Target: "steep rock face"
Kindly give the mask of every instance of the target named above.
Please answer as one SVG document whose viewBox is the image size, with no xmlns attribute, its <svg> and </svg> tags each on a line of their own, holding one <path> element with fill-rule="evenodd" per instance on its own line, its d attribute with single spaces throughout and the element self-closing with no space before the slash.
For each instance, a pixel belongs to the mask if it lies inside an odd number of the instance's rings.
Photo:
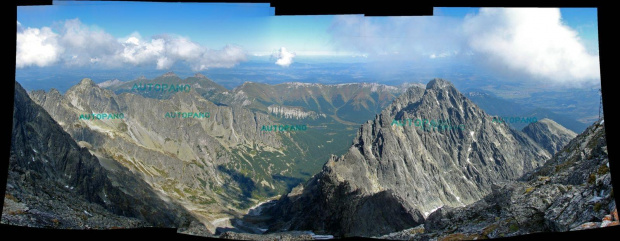
<svg viewBox="0 0 620 241">
<path fill-rule="evenodd" d="M 92 151 L 106 158 L 113 159 L 140 176 L 164 196 L 178 201 L 192 212 L 201 216 L 201 220 L 213 231 L 216 227 L 210 223 L 231 209 L 242 209 L 252 204 L 253 191 L 262 188 L 267 194 L 277 188 L 285 188 L 286 183 L 279 182 L 273 177 L 273 173 L 281 173 L 289 168 L 284 157 L 274 160 L 269 157 L 287 153 L 282 141 L 289 133 L 279 134 L 272 132 L 261 131 L 261 126 L 273 124 L 267 114 L 256 113 L 244 108 L 217 105 L 203 98 L 193 89 L 187 93 L 177 93 L 166 99 L 155 99 L 129 93 L 117 95 L 113 92 L 99 87 L 86 78 L 79 84 L 71 88 L 64 96 L 54 90 L 47 93 L 40 91 L 31 92 L 32 98 L 49 112 L 74 139 L 83 145 L 91 147 Z M 124 119 L 80 119 L 80 115 L 91 113 L 124 113 Z M 209 113 L 208 118 L 172 118 L 165 115 L 176 112 Z"/>
<path fill-rule="evenodd" d="M 197 221 L 187 211 L 177 204 L 162 201 L 150 188 L 148 184 L 137 178 L 126 169 L 121 168 L 111 171 L 101 166 L 99 159 L 91 154 L 87 149 L 79 146 L 51 117 L 45 110 L 31 100 L 25 90 L 16 81 L 15 90 L 11 152 L 9 163 L 9 176 L 7 184 L 7 203 L 17 211 L 3 213 L 3 223 L 44 227 L 83 228 L 91 227 L 96 228 L 153 226 L 174 227 L 188 227 L 190 223 Z"/>
<path fill-rule="evenodd" d="M 322 171 L 295 192 L 283 197 L 277 205 L 267 211 L 275 219 L 270 231 L 285 229 L 301 230 L 306 229 L 338 235 L 350 236 L 355 235 L 368 236 L 387 233 L 413 226 L 423 221 L 423 217 L 442 206 L 463 206 L 478 200 L 490 192 L 492 183 L 515 179 L 541 165 L 551 155 L 522 133 L 512 130 L 506 124 L 497 125 L 479 108 L 456 90 L 452 84 L 444 80 L 436 79 L 429 82 L 425 89 L 412 87 L 381 112 L 375 119 L 362 125 L 348 152 L 344 156 L 331 158 L 325 165 Z M 380 218 L 381 214 L 387 217 L 390 208 L 382 208 L 373 213 L 365 213 L 363 219 L 376 221 L 363 225 L 360 217 L 352 218 L 349 214 L 360 208 L 368 197 L 372 200 L 382 200 L 377 203 L 393 203 L 400 212 L 399 219 L 408 220 L 396 224 Z M 452 126 L 462 125 L 462 128 L 452 128 L 441 132 L 436 130 L 425 131 L 413 124 L 393 125 L 394 120 L 418 119 L 449 120 Z M 391 193 L 380 198 L 373 197 L 383 192 Z"/>
<path fill-rule="evenodd" d="M 317 114 L 316 112 L 312 111 L 306 111 L 305 112 L 303 108 L 295 107 L 291 107 L 275 105 L 270 105 L 269 107 L 268 105 L 268 110 L 271 114 L 288 119 L 303 119 L 308 118 L 315 119 L 320 118 L 320 117 L 324 118 L 327 116 L 324 114 Z"/>
<path fill-rule="evenodd" d="M 612 225 L 618 225 L 617 217 L 612 217 L 613 212 L 617 213 L 613 194 L 604 127 L 602 121 L 595 123 L 575 138 L 553 157 L 537 170 L 524 176 L 515 182 L 493 187 L 493 191 L 483 199 L 465 207 L 445 207 L 430 215 L 424 225 L 424 232 L 413 235 L 398 235 L 403 239 L 426 240 L 430 238 L 442 239 L 452 237 L 464 237 L 481 239 L 520 235 L 538 232 L 560 232 Z"/>
<path fill-rule="evenodd" d="M 545 118 L 538 121 L 530 124 L 521 130 L 531 138 L 542 147 L 546 149 L 549 153 L 554 154 L 560 150 L 574 138 L 577 134 L 572 131 L 567 129 L 554 121 L 550 119 Z"/>
</svg>

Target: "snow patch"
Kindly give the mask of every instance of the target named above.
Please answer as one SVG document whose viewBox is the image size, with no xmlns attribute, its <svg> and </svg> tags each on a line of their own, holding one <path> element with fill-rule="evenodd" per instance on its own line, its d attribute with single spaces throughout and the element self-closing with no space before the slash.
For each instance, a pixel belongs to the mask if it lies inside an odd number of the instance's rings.
<svg viewBox="0 0 620 241">
<path fill-rule="evenodd" d="M 462 204 L 462 206 L 465 206 L 463 202 L 461 202 L 460 197 L 455 195 L 456 198 L 458 202 Z"/>
<path fill-rule="evenodd" d="M 593 198 L 588 201 L 589 202 L 596 203 L 602 200 L 603 198 L 598 196 L 594 196 Z"/>
<path fill-rule="evenodd" d="M 437 207 L 427 212 L 424 212 L 424 217 L 426 218 L 431 214 L 440 208 L 444 206 L 443 205 L 438 207 Z"/>
<path fill-rule="evenodd" d="M 104 129 L 100 127 L 93 124 L 94 125 L 88 125 L 89 128 L 95 131 L 103 133 L 113 138 L 114 137 L 114 133 L 112 131 Z"/>
<path fill-rule="evenodd" d="M 305 231 L 305 233 L 310 235 L 314 238 L 312 239 L 319 240 L 323 240 L 332 239 L 334 238 L 333 235 L 318 235 L 314 233 L 311 231 Z"/>
<path fill-rule="evenodd" d="M 238 100 L 239 99 L 247 99 L 247 96 L 243 90 L 241 90 L 235 94 L 234 99 Z"/>
</svg>

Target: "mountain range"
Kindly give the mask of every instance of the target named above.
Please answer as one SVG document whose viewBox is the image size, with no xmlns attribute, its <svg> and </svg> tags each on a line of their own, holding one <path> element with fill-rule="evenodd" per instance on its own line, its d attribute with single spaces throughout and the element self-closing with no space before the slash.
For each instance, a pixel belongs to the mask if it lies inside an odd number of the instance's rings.
<svg viewBox="0 0 620 241">
<path fill-rule="evenodd" d="M 341 156 L 332 156 L 324 166 L 322 171 L 308 181 L 280 199 L 277 204 L 265 211 L 274 218 L 269 231 L 294 230 L 309 230 L 341 236 L 369 236 L 385 234 L 424 223 L 424 219 L 435 210 L 444 206 L 464 206 L 479 200 L 491 192 L 491 187 L 496 183 L 513 180 L 543 165 L 552 155 L 528 136 L 503 124 L 492 123 L 490 116 L 454 88 L 451 83 L 441 79 L 434 79 L 428 83 L 425 89 L 412 87 L 372 120 L 363 124 L 347 153 Z M 446 131 L 425 131 L 415 127 L 394 125 L 394 120 L 417 119 L 448 120 L 455 125 L 463 125 L 464 129 L 450 129 Z"/>
<path fill-rule="evenodd" d="M 148 225 L 180 228 L 188 233 L 239 237 L 226 230 L 260 233 L 306 236 L 305 231 L 338 236 L 391 237 L 406 235 L 401 231 L 430 224 L 426 237 L 456 234 L 443 226 L 435 227 L 437 215 L 453 210 L 463 213 L 500 192 L 533 180 L 532 175 L 548 170 L 551 162 L 563 163 L 578 154 L 569 154 L 583 147 L 574 143 L 569 151 L 564 146 L 582 137 L 553 120 L 543 118 L 520 129 L 507 123 L 493 123 L 489 110 L 500 111 L 498 106 L 506 104 L 469 92 L 462 95 L 448 80 L 434 79 L 426 85 L 412 84 L 398 87 L 364 83 L 325 85 L 292 82 L 274 85 L 247 82 L 230 91 L 200 74 L 184 79 L 170 72 L 153 79 L 141 78 L 127 82 L 114 80 L 97 84 L 86 77 L 63 94 L 56 90 L 26 92 L 17 84 L 13 134 L 9 196 L 5 196 L 11 213 L 3 216 L 3 223 L 49 227 L 138 227 Z M 72 207 L 72 212 L 46 206 L 35 182 L 39 176 L 56 184 L 47 188 L 48 197 L 64 197 L 54 202 Z M 189 85 L 189 91 L 136 90 L 135 86 L 144 84 Z M 264 126 L 308 126 L 307 130 L 287 131 L 264 131 Z M 32 209 L 45 211 L 32 214 L 39 223 L 33 224 L 19 214 Z M 31 159 L 44 163 L 53 159 L 62 162 L 51 166 L 24 164 Z M 572 229 L 584 220 L 578 220 L 554 230 Z M 529 199 L 510 190 L 518 200 Z M 579 168 L 580 176 L 592 170 Z M 87 218 L 62 220 L 58 217 L 77 217 Z M 204 116 L 180 113 L 209 113 Z M 32 133 L 39 135 L 29 139 L 24 137 Z M 52 216 L 62 225 L 49 221 Z M 25 117 L 23 112 L 37 114 Z M 552 180 L 556 173 L 547 173 Z M 525 111 L 515 104 L 515 110 Z M 595 174 L 597 180 L 605 174 Z"/>
<path fill-rule="evenodd" d="M 408 240 L 484 239 L 506 237 L 543 232 L 564 232 L 620 225 L 614 199 L 605 134 L 604 121 L 598 121 L 572 140 L 540 168 L 523 176 L 514 182 L 493 186 L 491 192 L 481 200 L 464 207 L 443 207 L 429 216 L 423 225 L 382 236 L 376 238 Z"/>
<path fill-rule="evenodd" d="M 72 228 L 81 227 L 97 229 L 146 227 L 153 226 L 187 229 L 191 227 L 192 233 L 205 235 L 209 233 L 189 212 L 175 202 L 163 201 L 158 194 L 150 189 L 149 185 L 122 166 L 114 163 L 107 163 L 91 154 L 87 148 L 78 145 L 45 110 L 31 100 L 26 92 L 19 84 L 15 82 L 12 135 L 8 177 L 2 219 L 3 223 L 17 225 L 52 228 Z"/>
<path fill-rule="evenodd" d="M 573 118 L 564 114 L 559 114 L 546 108 L 526 106 L 499 97 L 489 92 L 478 89 L 469 89 L 463 93 L 472 101 L 485 110 L 488 114 L 498 116 L 505 117 L 533 118 L 534 116 L 538 120 L 546 118 L 551 119 L 568 129 L 576 133 L 580 133 L 588 127 L 587 123 L 583 123 L 576 120 L 578 118 Z M 509 123 L 509 125 L 518 130 L 522 130 L 528 123 L 520 122 Z"/>
<path fill-rule="evenodd" d="M 239 106 L 234 98 L 225 98 L 227 92 L 221 92 L 223 88 L 205 86 L 217 85 L 200 74 L 182 81 L 171 72 L 153 80 L 139 79 L 142 83 L 190 84 L 193 88 L 187 92 L 148 92 L 134 93 L 121 86 L 132 86 L 132 83 L 121 83 L 114 81 L 103 85 L 118 92 L 103 88 L 87 78 L 71 88 L 63 95 L 53 89 L 49 92 L 33 91 L 29 94 L 34 101 L 45 109 L 73 139 L 104 159 L 114 160 L 141 177 L 155 190 L 165 197 L 177 201 L 204 222 L 213 233 L 217 226 L 227 225 L 228 220 L 257 202 L 285 192 L 315 173 L 330 153 L 337 153 L 338 144 L 343 147 L 354 130 L 351 124 L 346 125 L 317 114 L 318 120 L 311 122 L 312 118 L 289 118 L 290 110 L 298 110 L 304 107 L 286 106 L 272 107 L 271 114 L 243 106 L 243 100 Z M 288 124 L 309 124 L 310 131 L 283 133 L 261 131 L 262 126 L 279 123 Z M 209 118 L 168 118 L 165 113 L 180 112 L 209 113 Z M 91 113 L 123 114 L 123 119 L 84 119 L 78 117 Z M 217 104 L 204 98 L 218 96 L 223 100 Z M 317 148 L 325 148 L 327 152 L 312 152 L 315 144 Z M 236 96 L 242 96 L 244 90 L 238 90 Z"/>
</svg>

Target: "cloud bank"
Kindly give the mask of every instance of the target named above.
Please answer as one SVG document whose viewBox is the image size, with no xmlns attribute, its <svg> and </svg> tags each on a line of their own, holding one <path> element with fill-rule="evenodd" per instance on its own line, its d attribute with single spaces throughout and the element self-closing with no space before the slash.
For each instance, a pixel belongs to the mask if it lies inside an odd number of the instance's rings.
<svg viewBox="0 0 620 241">
<path fill-rule="evenodd" d="M 463 19 L 448 17 L 395 17 L 371 18 L 358 15 L 335 16 L 328 31 L 331 36 L 331 44 L 339 50 L 355 51 L 366 54 L 372 59 L 397 63 L 403 60 L 426 60 L 442 58 L 459 58 L 463 57 L 462 61 L 480 60 L 488 68 L 508 76 L 519 76 L 531 80 L 560 84 L 578 84 L 598 82 L 600 78 L 599 56 L 588 53 L 577 32 L 562 23 L 560 10 L 549 8 L 481 8 L 479 13 L 467 16 Z"/>
<path fill-rule="evenodd" d="M 467 36 L 468 43 L 472 50 L 487 57 L 489 63 L 499 63 L 513 70 L 527 73 L 536 78 L 548 79 L 560 83 L 565 83 L 569 82 L 580 83 L 600 78 L 600 66 L 598 56 L 592 55 L 587 52 L 576 31 L 562 23 L 560 9 L 542 8 L 518 8 L 514 9 L 502 8 L 482 8 L 477 15 L 467 16 L 462 27 Z"/>
<path fill-rule="evenodd" d="M 213 68 L 230 68 L 247 59 L 245 51 L 240 47 L 232 45 L 228 45 L 218 50 L 210 49 L 183 37 L 174 37 L 166 35 L 155 36 L 150 39 L 145 40 L 136 32 L 125 38 L 117 39 L 102 30 L 86 26 L 77 19 L 65 21 L 56 34 L 50 27 L 36 28 L 24 28 L 18 21 L 16 63 L 16 67 L 21 68 L 29 66 L 36 66 L 43 67 L 59 63 L 68 66 L 77 66 L 96 65 L 110 67 L 119 67 L 129 64 L 136 66 L 153 65 L 158 69 L 168 69 L 178 62 L 186 63 L 192 70 L 197 71 Z"/>
<path fill-rule="evenodd" d="M 278 51 L 271 55 L 272 60 L 273 59 L 277 59 L 275 63 L 275 64 L 279 65 L 283 67 L 288 67 L 293 62 L 293 58 L 297 55 L 295 53 L 287 51 L 285 47 L 281 47 Z"/>
<path fill-rule="evenodd" d="M 35 65 L 41 67 L 47 66 L 57 62 L 61 51 L 58 41 L 58 35 L 53 32 L 50 28 L 44 27 L 40 29 L 32 28 L 23 29 L 18 21 L 18 30 L 16 42 L 16 67 L 21 68 L 26 66 Z"/>
</svg>

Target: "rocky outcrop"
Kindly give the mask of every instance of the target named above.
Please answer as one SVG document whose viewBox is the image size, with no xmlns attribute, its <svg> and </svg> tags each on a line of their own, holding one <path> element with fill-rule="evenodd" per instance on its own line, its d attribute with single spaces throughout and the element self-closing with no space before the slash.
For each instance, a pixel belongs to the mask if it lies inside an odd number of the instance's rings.
<svg viewBox="0 0 620 241">
<path fill-rule="evenodd" d="M 492 187 L 493 191 L 481 200 L 465 207 L 444 207 L 430 215 L 425 222 L 423 231 L 413 234 L 400 233 L 391 235 L 411 240 L 444 239 L 459 237 L 475 238 L 479 239 L 514 236 L 540 232 L 562 232 L 572 230 L 579 230 L 618 225 L 616 204 L 614 200 L 604 126 L 598 121 L 576 137 L 542 167 L 531 173 L 527 174 L 518 181 Z"/>
<path fill-rule="evenodd" d="M 296 148 L 288 133 L 281 134 L 274 132 L 261 131 L 261 126 L 274 124 L 267 114 L 253 112 L 242 107 L 217 105 L 203 98 L 193 89 L 187 93 L 177 93 L 166 99 L 148 98 L 137 94 L 125 93 L 118 95 L 112 91 L 95 85 L 90 79 L 85 79 L 66 92 L 64 96 L 54 89 L 48 93 L 41 91 L 31 91 L 32 98 L 49 112 L 70 135 L 84 146 L 89 146 L 94 153 L 119 163 L 139 176 L 164 197 L 177 201 L 201 218 L 212 231 L 216 227 L 211 223 L 234 210 L 240 211 L 252 205 L 258 195 L 275 195 L 276 191 L 285 191 L 288 184 L 281 181 L 277 175 L 289 169 L 288 148 Z M 82 119 L 79 115 L 92 113 L 123 113 L 125 118 Z M 177 116 L 178 112 L 191 113 L 208 113 L 208 117 L 188 118 Z"/>
<path fill-rule="evenodd" d="M 281 117 L 287 119 L 306 119 L 304 118 L 316 119 L 322 117 L 322 118 L 326 118 L 326 114 L 317 114 L 316 112 L 312 111 L 306 111 L 305 112 L 303 108 L 295 107 L 289 107 L 285 106 L 271 105 L 272 106 L 268 106 L 268 112 L 278 117 Z"/>
<path fill-rule="evenodd" d="M 42 227 L 69 228 L 107 228 L 120 227 L 127 228 L 145 226 L 172 227 L 187 227 L 193 222 L 198 222 L 187 211 L 178 204 L 162 201 L 156 193 L 144 182 L 126 169 L 119 166 L 112 171 L 103 167 L 99 159 L 91 154 L 87 148 L 81 147 L 71 138 L 45 110 L 31 100 L 25 90 L 16 81 L 15 88 L 11 149 L 9 161 L 9 170 L 5 200 L 7 207 L 2 214 L 2 223 L 9 224 Z M 83 84 L 92 84 L 86 79 Z"/>
<path fill-rule="evenodd" d="M 493 184 L 497 182 L 513 180 L 542 165 L 551 155 L 522 133 L 511 129 L 506 125 L 492 123 L 488 115 L 456 90 L 452 84 L 444 80 L 436 79 L 429 82 L 425 89 L 412 87 L 381 112 L 375 119 L 362 125 L 349 150 L 345 155 L 331 158 L 324 166 L 322 171 L 297 190 L 281 198 L 278 204 L 266 211 L 275 219 L 269 231 L 294 230 L 308 230 L 340 236 L 370 236 L 384 234 L 414 226 L 423 222 L 424 217 L 441 206 L 462 206 L 475 202 L 490 192 Z M 450 126 L 461 126 L 442 131 L 424 123 L 426 130 L 414 124 L 416 119 L 439 120 L 449 120 Z M 378 207 L 371 212 L 359 212 L 367 207 Z M 389 217 L 397 222 L 381 217 Z"/>
<path fill-rule="evenodd" d="M 542 147 L 546 149 L 549 153 L 554 154 L 560 150 L 574 138 L 577 134 L 572 131 L 565 128 L 551 119 L 544 118 L 544 119 L 538 121 L 530 124 L 521 130 L 531 138 Z"/>
<path fill-rule="evenodd" d="M 177 75 L 172 71 L 170 71 L 166 73 L 162 76 L 165 77 L 177 77 Z"/>
</svg>

